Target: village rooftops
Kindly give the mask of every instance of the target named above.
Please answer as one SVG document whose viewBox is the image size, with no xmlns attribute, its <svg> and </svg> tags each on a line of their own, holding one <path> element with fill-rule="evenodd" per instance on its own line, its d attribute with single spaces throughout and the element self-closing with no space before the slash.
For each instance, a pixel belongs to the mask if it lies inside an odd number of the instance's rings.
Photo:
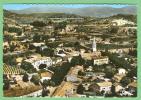
<svg viewBox="0 0 141 100">
<path fill-rule="evenodd" d="M 70 52 L 64 52 L 66 53 L 70 56 L 79 56 L 80 52 L 79 54 L 79 51 L 74 51 L 74 50 Z"/>
<path fill-rule="evenodd" d="M 126 75 L 121 74 L 123 75 L 115 74 L 113 78 L 115 81 L 120 82 L 120 80 Z"/>
<path fill-rule="evenodd" d="M 94 51 L 96 52 L 88 53 L 81 53 L 82 58 L 86 59 L 87 60 L 98 59 L 102 59 L 108 57 L 106 56 L 101 56 L 101 52 L 99 51 Z"/>
<path fill-rule="evenodd" d="M 104 59 L 109 57 L 107 56 L 99 56 L 97 57 L 93 57 L 94 61 L 96 59 Z"/>
<path fill-rule="evenodd" d="M 41 57 L 41 55 L 36 53 L 37 54 L 33 54 L 27 57 L 28 59 L 31 58 L 37 58 Z"/>
<path fill-rule="evenodd" d="M 50 57 L 36 57 L 34 58 L 35 57 L 31 58 L 24 60 L 24 61 L 28 62 L 33 63 L 40 60 L 44 60 L 51 59 Z"/>
<path fill-rule="evenodd" d="M 81 70 L 82 71 L 83 70 L 83 66 L 74 66 L 76 67 L 72 67 L 68 73 L 68 75 L 77 75 L 79 73 L 77 72 Z"/>
<path fill-rule="evenodd" d="M 110 82 L 101 82 L 96 84 L 99 86 L 102 87 L 112 86 L 112 83 Z"/>
<path fill-rule="evenodd" d="M 89 60 L 91 60 L 93 55 L 93 53 L 84 53 L 80 55 L 82 56 L 82 58 Z"/>
<path fill-rule="evenodd" d="M 136 89 L 137 85 L 137 82 L 131 82 L 133 83 L 129 83 L 128 86 L 129 87 L 135 87 Z"/>
<path fill-rule="evenodd" d="M 17 59 L 16 57 L 16 62 L 19 63 L 21 63 L 23 59 L 22 57 L 18 57 Z"/>
<path fill-rule="evenodd" d="M 59 97 L 57 96 L 61 97 L 65 97 L 70 94 L 70 96 L 73 95 L 73 89 L 76 87 L 70 82 L 62 82 L 60 86 L 58 87 L 53 95 L 54 96 L 55 96 Z"/>
<path fill-rule="evenodd" d="M 55 73 L 49 70 L 44 71 L 46 72 L 41 72 L 40 74 L 41 78 L 41 82 L 43 82 L 45 80 L 51 79 L 51 78 L 53 75 Z"/>
<path fill-rule="evenodd" d="M 32 45 L 36 47 L 39 47 L 46 44 L 43 42 L 39 42 L 41 43 L 32 43 Z"/>
</svg>

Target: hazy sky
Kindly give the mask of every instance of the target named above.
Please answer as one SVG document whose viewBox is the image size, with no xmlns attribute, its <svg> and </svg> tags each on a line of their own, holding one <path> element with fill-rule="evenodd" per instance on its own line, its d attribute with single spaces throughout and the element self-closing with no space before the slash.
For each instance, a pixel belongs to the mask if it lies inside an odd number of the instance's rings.
<svg viewBox="0 0 141 100">
<path fill-rule="evenodd" d="M 128 6 L 132 6 L 130 5 L 125 5 L 115 4 L 111 5 L 110 3 L 110 5 L 106 4 L 4 4 L 3 7 L 4 9 L 9 10 L 19 10 L 28 8 L 33 7 L 62 7 L 71 8 L 75 8 L 90 7 L 94 6 L 99 7 L 106 6 L 116 8 L 120 8 Z"/>
</svg>

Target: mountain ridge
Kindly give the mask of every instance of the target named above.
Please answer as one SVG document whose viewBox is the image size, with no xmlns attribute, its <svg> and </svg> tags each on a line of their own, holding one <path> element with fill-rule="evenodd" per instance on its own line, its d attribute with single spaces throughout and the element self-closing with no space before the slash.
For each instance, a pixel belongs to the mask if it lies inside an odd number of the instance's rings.
<svg viewBox="0 0 141 100">
<path fill-rule="evenodd" d="M 105 7 L 92 7 L 76 8 L 72 8 L 56 7 L 57 8 L 53 7 L 34 7 L 28 8 L 21 10 L 8 10 L 14 13 L 21 14 L 39 13 L 56 13 L 54 12 L 61 13 L 74 14 L 82 16 L 97 17 L 106 17 L 118 14 L 131 14 L 136 15 L 137 11 L 137 10 L 136 6 L 129 6 L 120 8 L 116 8 L 104 6 Z"/>
</svg>

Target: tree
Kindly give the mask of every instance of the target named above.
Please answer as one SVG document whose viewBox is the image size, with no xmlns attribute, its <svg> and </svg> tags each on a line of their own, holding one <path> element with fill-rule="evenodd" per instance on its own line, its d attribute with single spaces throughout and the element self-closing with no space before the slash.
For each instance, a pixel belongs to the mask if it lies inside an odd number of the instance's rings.
<svg viewBox="0 0 141 100">
<path fill-rule="evenodd" d="M 132 68 L 129 72 L 128 70 L 127 77 L 134 78 L 132 77 L 137 77 L 137 68 Z"/>
<path fill-rule="evenodd" d="M 25 82 L 28 82 L 29 81 L 28 77 L 29 77 L 27 73 L 25 73 L 22 80 Z"/>
<path fill-rule="evenodd" d="M 10 42 L 15 38 L 11 35 L 4 35 L 4 39 L 6 42 L 7 40 L 10 45 Z"/>
<path fill-rule="evenodd" d="M 38 75 L 33 75 L 30 81 L 34 83 L 35 85 L 39 85 L 40 80 L 40 76 Z"/>
<path fill-rule="evenodd" d="M 48 20 L 48 25 L 52 25 L 53 23 L 53 21 L 52 20 Z"/>
<path fill-rule="evenodd" d="M 51 36 L 55 38 L 58 36 L 58 31 L 57 30 L 53 30 L 55 31 L 51 33 Z"/>
<path fill-rule="evenodd" d="M 43 89 L 42 92 L 42 97 L 49 96 L 47 95 L 51 92 L 47 89 Z"/>
<path fill-rule="evenodd" d="M 80 43 L 79 42 L 76 42 L 75 41 L 74 46 L 77 52 L 78 51 L 80 50 Z"/>
<path fill-rule="evenodd" d="M 116 69 L 115 68 L 111 68 L 111 66 L 108 66 L 110 67 L 105 69 L 105 73 L 107 78 L 111 78 L 115 75 L 116 71 Z"/>
<path fill-rule="evenodd" d="M 4 82 L 3 88 L 4 90 L 8 90 L 10 87 L 10 83 L 6 75 L 3 75 L 3 84 Z"/>
<path fill-rule="evenodd" d="M 131 79 L 130 78 L 125 76 L 125 77 L 122 78 L 120 82 L 124 88 L 126 86 L 130 83 L 131 83 Z"/>
<path fill-rule="evenodd" d="M 50 48 L 45 48 L 42 52 L 41 50 L 41 55 L 48 56 L 54 56 L 54 50 Z"/>
<path fill-rule="evenodd" d="M 119 29 L 119 27 L 113 26 L 114 27 L 110 27 L 109 30 L 110 33 L 117 33 Z"/>
<path fill-rule="evenodd" d="M 45 43 L 47 43 L 49 38 L 49 36 L 47 35 L 41 35 L 42 40 L 41 38 L 41 40 L 45 41 Z"/>
<path fill-rule="evenodd" d="M 54 82 L 50 80 L 50 86 L 55 86 L 55 83 Z"/>
<path fill-rule="evenodd" d="M 4 80 L 4 84 L 3 88 L 4 90 L 8 90 L 10 88 L 10 84 L 9 80 Z"/>
<path fill-rule="evenodd" d="M 78 70 L 78 75 L 83 76 L 86 74 L 80 70 L 79 72 Z"/>
<path fill-rule="evenodd" d="M 79 94 L 83 94 L 83 93 L 85 89 L 81 83 L 77 88 L 77 93 Z"/>
<path fill-rule="evenodd" d="M 112 85 L 111 90 L 113 96 L 117 95 L 116 94 L 115 87 L 116 86 Z"/>
<path fill-rule="evenodd" d="M 13 42 L 11 45 L 10 43 L 10 51 L 13 52 L 15 50 L 16 46 Z"/>
<path fill-rule="evenodd" d="M 40 42 L 41 38 L 41 36 L 36 33 L 33 37 L 33 42 Z"/>
<path fill-rule="evenodd" d="M 50 85 L 50 80 L 47 80 L 45 79 L 42 84 L 43 88 L 47 89 L 45 88 Z"/>
<path fill-rule="evenodd" d="M 129 50 L 129 54 L 128 52 L 129 55 L 137 57 L 137 50 Z"/>
</svg>

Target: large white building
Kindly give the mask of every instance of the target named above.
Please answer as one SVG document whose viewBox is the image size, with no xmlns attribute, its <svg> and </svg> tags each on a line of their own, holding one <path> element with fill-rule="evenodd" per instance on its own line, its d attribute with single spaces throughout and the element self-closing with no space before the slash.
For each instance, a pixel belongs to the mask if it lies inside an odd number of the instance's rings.
<svg viewBox="0 0 141 100">
<path fill-rule="evenodd" d="M 127 24 L 134 25 L 135 25 L 135 23 L 124 19 L 115 19 L 112 21 L 113 25 L 122 26 Z"/>
<path fill-rule="evenodd" d="M 53 63 L 51 58 L 49 57 L 32 57 L 34 58 L 30 58 L 23 61 L 26 63 L 30 63 L 29 64 L 33 65 L 33 67 L 37 69 L 38 70 L 39 70 L 41 65 L 45 65 L 43 66 L 48 67 L 52 66 Z"/>
<path fill-rule="evenodd" d="M 109 62 L 109 58 L 106 56 L 102 56 L 100 57 L 95 57 L 94 60 L 94 65 L 99 65 L 108 64 Z"/>
</svg>

